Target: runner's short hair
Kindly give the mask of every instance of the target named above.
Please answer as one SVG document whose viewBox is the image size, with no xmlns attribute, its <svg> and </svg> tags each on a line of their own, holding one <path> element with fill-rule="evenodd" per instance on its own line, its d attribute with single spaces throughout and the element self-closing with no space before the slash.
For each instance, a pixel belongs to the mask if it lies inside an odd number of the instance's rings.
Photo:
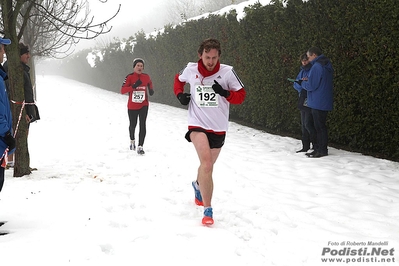
<svg viewBox="0 0 399 266">
<path fill-rule="evenodd" d="M 207 38 L 209 39 L 205 39 L 200 45 L 198 49 L 198 54 L 201 55 L 202 55 L 204 51 L 207 52 L 208 52 L 212 49 L 214 49 L 218 50 L 219 57 L 221 54 L 221 46 L 220 42 L 216 39 L 212 38 Z"/>
</svg>

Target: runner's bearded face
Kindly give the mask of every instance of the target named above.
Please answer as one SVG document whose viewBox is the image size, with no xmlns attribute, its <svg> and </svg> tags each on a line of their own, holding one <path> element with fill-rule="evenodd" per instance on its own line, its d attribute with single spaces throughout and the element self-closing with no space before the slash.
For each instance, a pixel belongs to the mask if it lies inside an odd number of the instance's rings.
<svg viewBox="0 0 399 266">
<path fill-rule="evenodd" d="M 202 55 L 200 55 L 200 59 L 201 58 L 204 65 L 208 71 L 213 71 L 213 70 L 215 67 L 220 58 L 219 53 L 217 49 L 212 49 L 208 51 L 209 52 L 203 51 Z"/>
</svg>

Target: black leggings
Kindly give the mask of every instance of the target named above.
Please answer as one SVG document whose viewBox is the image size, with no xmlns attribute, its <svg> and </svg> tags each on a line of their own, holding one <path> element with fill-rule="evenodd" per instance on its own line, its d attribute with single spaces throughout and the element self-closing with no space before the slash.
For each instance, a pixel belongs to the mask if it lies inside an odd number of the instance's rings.
<svg viewBox="0 0 399 266">
<path fill-rule="evenodd" d="M 137 118 L 139 117 L 140 124 L 139 139 L 138 146 L 143 146 L 145 137 L 146 135 L 146 122 L 148 111 L 148 106 L 143 106 L 141 109 L 137 110 L 128 110 L 128 114 L 130 123 L 129 128 L 130 139 L 133 140 L 135 139 L 135 130 L 137 123 Z"/>
</svg>

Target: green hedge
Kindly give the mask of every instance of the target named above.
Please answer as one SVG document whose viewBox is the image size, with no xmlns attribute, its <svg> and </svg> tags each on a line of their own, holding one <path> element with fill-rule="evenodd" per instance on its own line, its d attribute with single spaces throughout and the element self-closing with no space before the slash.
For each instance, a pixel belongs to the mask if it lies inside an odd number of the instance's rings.
<svg viewBox="0 0 399 266">
<path fill-rule="evenodd" d="M 215 15 L 176 26 L 167 25 L 157 36 L 147 37 L 143 31 L 125 41 L 130 44 L 120 49 L 121 41 L 117 40 L 102 51 L 105 59 L 98 61 L 95 68 L 82 64 L 82 56 L 70 60 L 62 66 L 65 74 L 100 87 L 118 92 L 125 76 L 132 71 L 132 58 L 141 57 L 146 60 L 145 71 L 151 75 L 156 91 L 152 101 L 178 106 L 178 102 L 173 94 L 173 78 L 190 61 L 198 61 L 197 49 L 200 42 L 204 39 L 210 37 L 218 38 L 222 44 L 222 63 L 232 64 L 244 83 L 247 93 L 246 101 L 241 106 L 231 106 L 231 117 L 244 123 L 261 128 L 268 132 L 300 137 L 300 123 L 299 112 L 296 106 L 297 94 L 286 78 L 295 78 L 300 68 L 299 55 L 312 46 L 319 46 L 325 55 L 331 59 L 335 70 L 334 85 L 334 110 L 330 112 L 328 121 L 330 144 L 347 150 L 360 152 L 398 161 L 399 157 L 399 69 L 398 45 L 399 41 L 399 7 L 394 0 L 310 0 L 306 2 L 299 0 L 289 0 L 284 4 L 277 0 L 271 4 L 264 6 L 256 4 L 245 9 L 246 16 L 238 22 L 235 9 L 222 16 Z"/>
</svg>

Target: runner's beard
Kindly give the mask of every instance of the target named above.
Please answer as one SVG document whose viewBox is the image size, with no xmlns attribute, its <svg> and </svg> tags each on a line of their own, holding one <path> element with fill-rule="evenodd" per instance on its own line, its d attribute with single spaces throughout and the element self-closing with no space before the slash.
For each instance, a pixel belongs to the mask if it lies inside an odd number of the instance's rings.
<svg viewBox="0 0 399 266">
<path fill-rule="evenodd" d="M 206 67 L 208 71 L 213 71 L 213 70 L 215 66 L 216 65 L 207 65 Z"/>
</svg>

